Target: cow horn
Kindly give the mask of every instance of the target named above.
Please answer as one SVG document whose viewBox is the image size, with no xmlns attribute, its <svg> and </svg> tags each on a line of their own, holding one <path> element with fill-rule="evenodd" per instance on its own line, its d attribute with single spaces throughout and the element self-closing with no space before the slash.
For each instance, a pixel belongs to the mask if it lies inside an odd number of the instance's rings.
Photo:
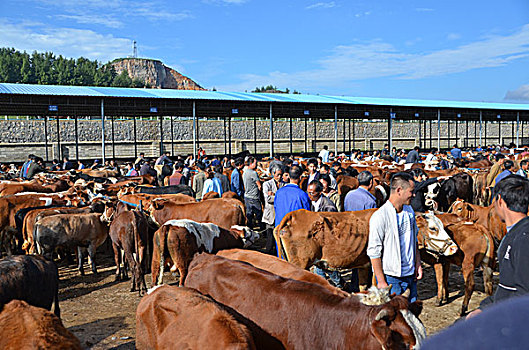
<svg viewBox="0 0 529 350">
<path fill-rule="evenodd" d="M 384 318 L 384 317 L 388 317 L 389 315 L 389 311 L 387 309 L 383 309 L 376 315 L 375 320 L 376 321 L 378 321 Z"/>
<path fill-rule="evenodd" d="M 402 296 L 408 299 L 411 293 L 411 291 L 408 287 L 404 292 L 403 294 L 402 292 Z"/>
</svg>

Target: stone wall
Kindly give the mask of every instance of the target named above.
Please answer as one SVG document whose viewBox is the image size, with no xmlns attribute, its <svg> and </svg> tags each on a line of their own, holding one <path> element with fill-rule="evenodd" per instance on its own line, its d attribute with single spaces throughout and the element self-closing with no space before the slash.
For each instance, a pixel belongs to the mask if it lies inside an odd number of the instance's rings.
<svg viewBox="0 0 529 350">
<path fill-rule="evenodd" d="M 47 128 L 48 158 L 52 159 L 58 156 L 57 139 L 57 122 L 52 119 L 46 123 L 42 120 L 0 120 L 0 162 L 23 161 L 29 152 L 45 157 L 45 130 Z M 231 145 L 232 153 L 248 150 L 264 154 L 269 153 L 269 120 L 258 120 L 254 129 L 254 120 L 233 120 L 229 131 L 223 120 L 199 120 L 198 127 L 199 145 L 205 148 L 208 154 L 225 154 L 224 134 L 228 138 L 231 131 Z M 124 159 L 134 157 L 135 152 L 143 152 L 152 157 L 160 154 L 160 127 L 159 120 L 136 120 L 136 151 L 134 147 L 134 124 L 132 120 L 109 120 L 105 120 L 106 156 Z M 79 119 L 77 125 L 79 142 L 77 150 L 75 143 L 75 120 L 61 120 L 59 124 L 61 153 L 77 159 L 77 153 L 80 159 L 92 159 L 101 157 L 101 120 Z M 355 148 L 367 150 L 381 148 L 387 139 L 387 122 L 370 122 L 364 121 L 348 122 L 338 121 L 338 152 Z M 307 122 L 295 120 L 292 124 L 293 152 L 313 152 L 320 149 L 325 143 L 334 150 L 334 121 Z M 186 154 L 192 152 L 192 121 L 166 118 L 163 122 L 163 135 L 164 149 L 176 154 Z M 430 147 L 430 124 L 426 122 L 426 130 L 416 122 L 394 121 L 393 126 L 393 144 L 398 147 L 410 148 L 421 143 L 421 147 Z M 450 132 L 446 122 L 441 122 L 441 148 L 450 147 L 454 142 L 465 146 L 466 122 L 458 123 L 458 139 L 456 140 L 456 126 L 454 122 L 450 123 Z M 274 152 L 290 153 L 290 125 L 288 121 L 279 120 L 274 122 Z M 484 144 L 486 135 L 488 144 L 502 142 L 507 144 L 512 141 L 512 123 L 501 123 L 501 137 L 499 137 L 498 123 L 488 123 L 486 132 L 484 127 L 482 132 Z M 469 139 L 466 144 L 479 144 L 479 125 L 469 121 L 468 133 Z M 437 147 L 437 123 L 433 122 L 431 132 L 432 141 L 431 146 Z M 525 126 L 519 137 L 527 136 L 529 127 Z M 114 132 L 114 147 L 112 147 L 112 123 Z M 254 146 L 254 137 L 258 140 Z M 226 144 L 226 152 L 230 148 Z"/>
</svg>

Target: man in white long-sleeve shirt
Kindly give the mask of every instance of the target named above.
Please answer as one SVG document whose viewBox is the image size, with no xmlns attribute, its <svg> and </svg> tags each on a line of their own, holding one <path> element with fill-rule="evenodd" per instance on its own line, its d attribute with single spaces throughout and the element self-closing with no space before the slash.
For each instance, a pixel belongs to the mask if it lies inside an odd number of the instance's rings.
<svg viewBox="0 0 529 350">
<path fill-rule="evenodd" d="M 371 260 L 374 273 L 377 279 L 377 288 L 384 288 L 391 284 L 391 293 L 401 294 L 410 289 L 410 302 L 417 300 L 417 280 L 422 278 L 422 269 L 417 244 L 417 236 L 418 230 L 413 209 L 410 205 L 414 187 L 413 177 L 407 173 L 401 172 L 394 175 L 391 180 L 391 191 L 389 200 L 371 216 L 369 228 L 369 237 L 367 253 Z"/>
</svg>

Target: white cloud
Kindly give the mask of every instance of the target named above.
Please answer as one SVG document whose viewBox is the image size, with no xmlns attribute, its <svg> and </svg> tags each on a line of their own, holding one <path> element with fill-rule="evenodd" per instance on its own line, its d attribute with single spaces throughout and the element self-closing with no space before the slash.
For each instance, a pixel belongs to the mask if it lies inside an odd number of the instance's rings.
<svg viewBox="0 0 529 350">
<path fill-rule="evenodd" d="M 178 21 L 195 18 L 190 12 L 185 10 L 180 12 L 171 12 L 164 3 L 158 0 L 141 1 L 135 0 L 84 0 L 81 7 L 78 0 L 33 0 L 47 6 L 57 8 L 57 12 L 64 12 L 55 16 L 59 18 L 74 20 L 78 23 L 83 24 L 98 24 L 113 28 L 119 28 L 124 26 L 124 20 L 135 17 L 140 17 L 147 20 L 152 21 L 164 20 L 169 21 Z M 230 1 L 245 1 L 243 0 L 227 0 Z"/>
<path fill-rule="evenodd" d="M 35 50 L 40 52 L 47 51 L 51 51 L 58 55 L 77 58 L 81 56 L 92 59 L 96 59 L 104 63 L 118 57 L 125 57 L 131 53 L 131 40 L 126 38 L 117 38 L 111 35 L 105 35 L 89 30 L 85 30 L 69 28 L 51 28 L 47 26 L 27 25 L 23 23 L 19 24 L 13 24 L 3 19 L 0 19 L 0 47 L 13 47 L 19 50 L 31 52 Z"/>
<path fill-rule="evenodd" d="M 109 16 L 95 15 L 90 15 L 86 14 L 84 15 L 59 15 L 53 16 L 60 19 L 73 20 L 78 23 L 83 24 L 98 24 L 106 26 L 112 28 L 119 28 L 123 27 L 123 23 L 120 21 Z"/>
<path fill-rule="evenodd" d="M 457 33 L 450 33 L 447 35 L 447 39 L 450 40 L 457 40 L 461 38 L 461 35 Z"/>
<path fill-rule="evenodd" d="M 523 85 L 521 86 L 515 90 L 509 90 L 506 95 L 504 100 L 521 101 L 529 101 L 529 85 Z"/>
<path fill-rule="evenodd" d="M 207 4 L 228 5 L 241 5 L 248 2 L 250 0 L 203 0 L 201 1 Z"/>
<path fill-rule="evenodd" d="M 435 10 L 431 8 L 416 8 L 415 10 L 418 12 L 432 12 Z"/>
<path fill-rule="evenodd" d="M 391 44 L 380 41 L 374 41 L 366 43 L 357 43 L 335 47 L 330 55 L 319 60 L 315 69 L 297 72 L 271 72 L 265 75 L 248 74 L 241 76 L 241 83 L 229 86 L 233 90 L 247 90 L 264 83 L 306 90 L 312 88 L 316 89 L 329 86 L 336 87 L 346 85 L 358 80 L 385 77 L 391 77 L 399 79 L 418 79 L 464 72 L 476 69 L 504 66 L 513 61 L 529 57 L 529 25 L 525 25 L 518 31 L 509 35 L 499 36 L 490 36 L 468 44 L 446 49 L 424 53 L 408 53 L 399 50 Z"/>
<path fill-rule="evenodd" d="M 329 2 L 321 2 L 315 3 L 306 7 L 307 10 L 321 8 L 332 8 L 336 6 L 335 2 L 333 1 Z"/>
</svg>

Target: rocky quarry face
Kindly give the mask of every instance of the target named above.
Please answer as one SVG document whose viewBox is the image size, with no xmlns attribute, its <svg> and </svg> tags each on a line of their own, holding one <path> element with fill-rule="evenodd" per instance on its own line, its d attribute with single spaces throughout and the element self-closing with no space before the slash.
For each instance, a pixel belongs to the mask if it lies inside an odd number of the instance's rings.
<svg viewBox="0 0 529 350">
<path fill-rule="evenodd" d="M 129 76 L 133 79 L 137 78 L 149 84 L 154 88 L 192 90 L 206 90 L 191 79 L 181 74 L 172 68 L 165 66 L 162 62 L 155 60 L 132 58 L 128 58 L 115 61 L 111 63 L 119 76 L 123 70 L 128 71 Z"/>
</svg>

